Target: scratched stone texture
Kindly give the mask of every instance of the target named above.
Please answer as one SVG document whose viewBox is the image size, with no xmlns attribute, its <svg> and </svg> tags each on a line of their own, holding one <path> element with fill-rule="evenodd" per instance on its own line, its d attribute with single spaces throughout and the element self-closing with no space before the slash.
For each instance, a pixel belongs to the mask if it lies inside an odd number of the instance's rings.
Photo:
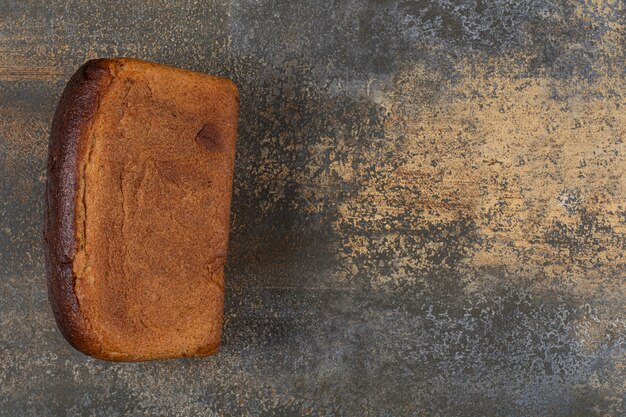
<svg viewBox="0 0 626 417">
<path fill-rule="evenodd" d="M 233 416 L 626 416 L 626 6 L 621 0 L 321 1 L 148 1 L 144 2 L 0 0 L 0 416 Z M 232 78 L 240 86 L 241 102 L 222 351 L 212 358 L 124 364 L 95 361 L 73 350 L 57 331 L 47 299 L 42 246 L 43 199 L 48 132 L 56 102 L 71 73 L 86 59 L 110 56 L 131 56 Z"/>
</svg>

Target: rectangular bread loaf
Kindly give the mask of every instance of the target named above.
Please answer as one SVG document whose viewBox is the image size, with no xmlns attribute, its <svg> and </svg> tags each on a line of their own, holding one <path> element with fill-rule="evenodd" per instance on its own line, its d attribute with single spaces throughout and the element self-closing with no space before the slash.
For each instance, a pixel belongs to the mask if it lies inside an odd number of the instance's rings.
<svg viewBox="0 0 626 417">
<path fill-rule="evenodd" d="M 58 104 L 51 131 L 46 196 L 45 240 L 49 295 L 55 317 L 61 332 L 72 345 L 88 355 L 109 360 L 137 360 L 210 355 L 217 351 L 221 336 L 224 280 L 223 269 L 227 252 L 230 205 L 239 97 L 236 86 L 229 80 L 132 59 L 118 58 L 88 61 L 72 76 Z"/>
</svg>

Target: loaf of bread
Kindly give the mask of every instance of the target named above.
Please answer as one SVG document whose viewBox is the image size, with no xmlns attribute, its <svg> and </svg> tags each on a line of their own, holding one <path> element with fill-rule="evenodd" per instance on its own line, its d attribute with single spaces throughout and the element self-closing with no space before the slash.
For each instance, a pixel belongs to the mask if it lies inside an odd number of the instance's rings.
<svg viewBox="0 0 626 417">
<path fill-rule="evenodd" d="M 88 61 L 72 76 L 62 95 L 55 114 L 51 132 L 46 195 L 45 239 L 49 297 L 58 326 L 68 341 L 80 351 L 98 358 L 120 361 L 212 355 L 219 349 L 223 311 L 224 276 L 223 269 L 227 253 L 230 205 L 239 97 L 236 86 L 229 80 L 133 59 L 119 58 Z"/>
</svg>

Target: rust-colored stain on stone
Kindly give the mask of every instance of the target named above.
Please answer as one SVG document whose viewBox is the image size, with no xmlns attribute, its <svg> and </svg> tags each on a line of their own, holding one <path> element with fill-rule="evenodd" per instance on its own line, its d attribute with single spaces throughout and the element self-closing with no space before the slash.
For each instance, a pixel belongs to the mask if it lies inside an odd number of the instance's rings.
<svg viewBox="0 0 626 417">
<path fill-rule="evenodd" d="M 336 3 L 237 0 L 222 2 L 161 2 L 118 6 L 106 1 L 0 3 L 0 273 L 0 415 L 69 415 L 93 412 L 99 415 L 218 415 L 623 416 L 626 387 L 626 143 L 626 5 L 616 0 L 351 1 Z M 56 331 L 46 298 L 41 232 L 48 127 L 66 78 L 86 59 L 121 54 L 233 78 L 242 94 L 226 287 L 224 339 L 220 354 L 210 359 L 122 365 L 90 360 L 73 351 Z M 210 131 L 202 129 L 198 140 L 211 148 Z"/>
<path fill-rule="evenodd" d="M 396 255 L 394 274 L 379 274 L 373 278 L 385 283 L 393 276 L 400 281 L 412 280 L 429 271 L 431 243 L 425 241 L 417 253 L 409 251 L 402 237 L 434 226 L 443 227 L 454 222 L 465 221 L 471 223 L 474 242 L 467 242 L 461 267 L 477 271 L 484 267 L 500 267 L 513 276 L 538 277 L 537 286 L 549 286 L 568 274 L 573 289 L 581 295 L 601 291 L 609 298 L 618 296 L 624 282 L 615 278 L 615 270 L 624 270 L 626 262 L 623 252 L 626 239 L 626 226 L 623 221 L 626 210 L 624 171 L 626 164 L 626 113 L 623 108 L 624 100 L 618 92 L 626 91 L 623 79 L 599 79 L 581 91 L 581 85 L 541 78 L 486 77 L 483 70 L 474 70 L 459 82 L 445 84 L 438 99 L 426 106 L 411 106 L 391 96 L 388 103 L 393 116 L 387 127 L 396 141 L 401 141 L 403 152 L 380 166 L 378 175 L 369 177 L 358 194 L 339 205 L 340 216 L 335 226 L 340 231 L 344 223 L 355 225 L 364 221 L 370 224 L 359 233 L 346 235 L 343 244 L 358 252 L 364 238 L 375 228 L 401 250 Z M 399 83 L 415 85 L 416 74 L 410 71 L 399 76 Z M 345 177 L 354 178 L 357 172 L 344 172 Z M 417 274 L 405 274 L 407 266 Z M 346 256 L 346 262 L 354 261 L 354 257 Z"/>
</svg>

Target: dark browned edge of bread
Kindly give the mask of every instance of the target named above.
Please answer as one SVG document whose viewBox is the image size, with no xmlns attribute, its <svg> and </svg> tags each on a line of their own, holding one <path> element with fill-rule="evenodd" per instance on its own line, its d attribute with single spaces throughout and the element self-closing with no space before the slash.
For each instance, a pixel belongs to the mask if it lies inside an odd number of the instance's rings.
<svg viewBox="0 0 626 417">
<path fill-rule="evenodd" d="M 80 351 L 91 356 L 98 357 L 101 350 L 98 339 L 80 310 L 74 288 L 73 260 L 76 253 L 75 224 L 75 202 L 77 191 L 78 162 L 86 150 L 86 135 L 93 117 L 96 113 L 101 96 L 112 79 L 106 59 L 88 61 L 75 72 L 64 89 L 54 116 L 50 136 L 45 197 L 45 213 L 44 232 L 48 293 L 55 319 L 61 332 L 70 344 Z"/>
</svg>

